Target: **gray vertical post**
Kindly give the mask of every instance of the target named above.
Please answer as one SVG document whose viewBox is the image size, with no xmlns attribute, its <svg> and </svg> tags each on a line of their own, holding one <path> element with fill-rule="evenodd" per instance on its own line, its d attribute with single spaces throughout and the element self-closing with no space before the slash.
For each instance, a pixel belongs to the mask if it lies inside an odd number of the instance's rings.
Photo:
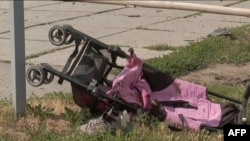
<svg viewBox="0 0 250 141">
<path fill-rule="evenodd" d="M 10 11 L 11 25 L 10 29 L 11 33 L 11 65 L 12 85 L 12 99 L 14 111 L 14 117 L 16 118 L 23 114 L 26 102 L 26 91 L 25 70 L 25 51 L 24 22 L 24 1 L 22 0 L 10 0 Z"/>
</svg>

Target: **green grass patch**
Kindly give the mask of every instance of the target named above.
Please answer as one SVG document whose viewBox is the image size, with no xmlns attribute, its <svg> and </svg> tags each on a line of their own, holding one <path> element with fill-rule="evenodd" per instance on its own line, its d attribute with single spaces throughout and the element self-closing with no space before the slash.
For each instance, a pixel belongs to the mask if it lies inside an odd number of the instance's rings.
<svg viewBox="0 0 250 141">
<path fill-rule="evenodd" d="M 214 84 L 208 84 L 204 86 L 206 86 L 208 90 L 221 94 L 225 95 L 225 96 L 241 100 L 242 97 L 244 93 L 246 88 L 244 87 L 246 86 L 240 85 L 235 86 L 222 84 L 218 83 L 219 84 L 212 83 Z M 220 102 L 224 101 L 224 102 L 227 100 L 222 100 L 212 96 L 211 95 L 211 99 L 213 97 L 213 100 L 218 101 L 222 101 Z"/>
<path fill-rule="evenodd" d="M 174 47 L 169 45 L 161 44 L 163 45 L 158 45 L 146 47 L 145 48 L 150 50 L 163 51 L 170 50 L 171 51 L 175 51 L 181 48 L 179 47 Z"/>
</svg>

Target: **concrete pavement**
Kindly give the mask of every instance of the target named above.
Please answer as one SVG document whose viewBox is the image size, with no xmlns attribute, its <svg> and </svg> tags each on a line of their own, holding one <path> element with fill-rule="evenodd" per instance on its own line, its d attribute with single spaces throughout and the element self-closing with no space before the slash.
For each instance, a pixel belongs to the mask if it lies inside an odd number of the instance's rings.
<svg viewBox="0 0 250 141">
<path fill-rule="evenodd" d="M 129 47 L 133 47 L 138 56 L 144 58 L 150 58 L 159 56 L 170 53 L 167 51 L 154 51 L 145 49 L 144 47 L 153 45 L 166 44 L 176 47 L 187 45 L 190 41 L 194 41 L 209 34 L 214 30 L 220 27 L 234 27 L 250 23 L 250 18 L 246 17 L 194 12 L 196 11 L 190 11 L 163 9 L 135 7 L 130 7 L 115 5 L 94 4 L 79 2 L 41 1 L 24 1 L 25 11 L 25 38 L 26 58 L 32 58 L 26 60 L 26 64 L 48 63 L 60 69 L 65 65 L 67 59 L 74 47 L 65 48 L 53 46 L 48 39 L 48 32 L 51 27 L 58 24 L 70 24 L 76 29 L 89 35 L 109 45 L 120 45 L 125 52 Z M 11 88 L 10 63 L 10 20 L 9 1 L 0 1 L 0 85 L 0 98 L 11 96 Z M 27 82 L 27 97 L 33 93 L 39 96 L 51 92 L 58 91 L 71 92 L 69 83 L 65 82 L 62 86 L 57 83 L 57 77 L 51 84 L 38 87 L 32 87 Z M 238 1 L 218 1 L 188 1 L 186 2 L 217 5 L 225 5 L 232 4 L 231 7 L 250 8 L 250 1 L 235 3 Z M 27 64 L 26 68 L 30 67 Z"/>
</svg>

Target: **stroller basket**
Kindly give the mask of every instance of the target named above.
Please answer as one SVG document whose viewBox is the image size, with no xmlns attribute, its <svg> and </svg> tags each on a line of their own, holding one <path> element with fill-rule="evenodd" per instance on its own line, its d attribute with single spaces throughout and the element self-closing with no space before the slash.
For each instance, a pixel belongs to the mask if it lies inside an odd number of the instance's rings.
<svg viewBox="0 0 250 141">
<path fill-rule="evenodd" d="M 77 79 L 78 79 L 84 83 L 85 83 L 89 84 L 92 80 L 93 79 L 97 81 L 98 82 L 100 82 L 108 64 L 108 60 L 105 56 L 101 56 L 88 46 L 83 55 L 77 66 L 74 70 L 71 76 Z"/>
</svg>

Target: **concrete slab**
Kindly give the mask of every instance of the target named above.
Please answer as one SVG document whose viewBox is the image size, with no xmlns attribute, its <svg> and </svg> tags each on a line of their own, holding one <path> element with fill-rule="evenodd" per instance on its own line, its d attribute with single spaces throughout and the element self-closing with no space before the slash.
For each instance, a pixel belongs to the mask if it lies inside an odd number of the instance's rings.
<svg viewBox="0 0 250 141">
<path fill-rule="evenodd" d="M 42 25 L 46 25 L 52 23 L 60 21 L 64 21 L 76 19 L 77 18 L 86 16 L 89 13 L 74 12 L 70 12 L 54 11 L 52 15 L 51 12 L 52 11 L 27 11 L 29 10 L 25 11 L 24 16 L 25 27 L 33 27 Z M 5 25 L 0 27 L 0 33 L 3 32 L 9 32 L 9 30 L 5 27 L 6 23 L 9 27 L 10 19 L 10 13 L 5 13 L 5 14 L 0 16 L 0 19 L 1 25 Z"/>
<path fill-rule="evenodd" d="M 225 0 L 221 1 L 213 0 L 208 1 L 206 0 L 183 0 L 180 2 L 191 3 L 201 4 L 212 5 L 222 6 L 236 2 L 238 1 L 236 0 Z"/>
<path fill-rule="evenodd" d="M 188 44 L 188 43 L 190 40 L 194 40 L 197 38 L 194 38 L 188 33 L 178 33 L 170 31 L 164 31 L 146 30 L 130 30 L 132 31 L 125 32 L 107 37 L 101 38 L 99 39 L 102 41 L 108 43 L 106 44 L 111 44 L 126 45 L 131 47 L 138 48 L 149 46 L 162 44 L 166 44 L 174 46 L 180 46 Z"/>
<path fill-rule="evenodd" d="M 189 15 L 191 15 L 197 13 L 197 11 L 189 11 L 170 9 L 165 9 L 153 8 L 135 7 L 127 7 L 129 8 L 113 11 L 105 13 L 106 14 L 120 15 L 127 16 L 135 16 L 150 17 L 164 17 L 168 19 L 170 19 L 178 17 L 183 17 Z M 199 3 L 211 5 L 217 5 L 221 6 L 229 4 L 235 2 L 235 1 L 198 1 L 183 1 L 181 2 L 192 3 Z"/>
<path fill-rule="evenodd" d="M 64 3 L 61 1 L 56 1 L 42 0 L 38 0 L 32 1 L 28 0 L 24 0 L 24 8 L 27 9 L 31 8 L 35 8 L 43 6 L 53 5 L 59 3 Z M 10 9 L 10 1 L 6 0 L 1 0 L 0 3 L 0 9 L 8 9 L 6 10 Z"/>
<path fill-rule="evenodd" d="M 93 26 L 100 27 L 104 27 L 125 28 L 134 28 L 138 26 L 162 21 L 167 19 L 164 17 L 131 17 L 120 15 L 115 14 L 111 14 L 101 13 L 103 14 L 93 15 L 88 17 L 84 17 L 69 21 L 67 23 L 74 25 L 76 23 L 80 23 L 84 26 L 88 26 L 93 27 Z"/>
<path fill-rule="evenodd" d="M 44 11 L 56 11 L 73 12 L 82 12 L 95 13 L 100 12 L 113 10 L 117 9 L 124 8 L 124 6 L 116 5 L 98 4 L 87 3 L 81 2 L 57 2 L 57 3 L 45 6 L 41 6 L 32 8 L 29 8 L 33 10 Z"/>
<path fill-rule="evenodd" d="M 242 17 L 238 17 L 236 16 L 232 19 L 233 16 L 229 16 L 213 14 L 203 14 L 200 16 L 194 16 L 186 18 L 182 18 L 174 20 L 164 22 L 152 25 L 146 26 L 145 28 L 149 30 L 162 30 L 171 31 L 177 33 L 175 36 L 181 39 L 184 34 L 185 37 L 185 34 L 189 34 L 194 37 L 191 37 L 191 40 L 196 39 L 207 36 L 207 35 L 220 27 L 221 28 L 229 28 L 243 25 L 247 23 L 250 19 L 249 19 Z M 232 20 L 234 21 L 230 21 L 230 19 Z"/>
<path fill-rule="evenodd" d="M 26 57 L 31 56 L 35 57 L 41 55 L 39 54 L 43 54 L 45 52 L 51 52 L 49 51 L 57 49 L 48 42 L 35 41 L 27 40 L 26 40 L 25 43 L 25 55 Z M 8 39 L 0 39 L 1 46 L 0 51 L 0 60 L 5 61 L 10 61 L 11 59 L 11 51 L 10 40 Z"/>
<path fill-rule="evenodd" d="M 72 48 L 68 48 L 60 51 L 55 51 L 57 52 L 50 53 L 43 55 L 38 56 L 38 57 L 26 60 L 26 63 L 32 64 L 47 63 L 48 63 L 53 66 L 61 66 L 63 67 L 65 65 L 68 58 L 70 56 L 74 49 L 74 47 L 70 47 Z"/>
<path fill-rule="evenodd" d="M 9 18 L 9 13 L 6 11 L 0 11 L 0 21 L 3 22 L 9 22 L 10 16 Z"/>
<path fill-rule="evenodd" d="M 89 13 L 83 12 L 73 12 L 57 11 L 53 11 L 53 14 L 51 14 L 51 11 L 34 11 L 26 10 L 25 13 L 25 25 L 26 27 L 32 25 L 37 25 L 45 23 L 43 24 L 45 24 L 58 21 L 67 20 L 74 20 L 76 18 L 83 17 L 81 16 L 85 16 Z"/>
<path fill-rule="evenodd" d="M 11 56 L 10 53 L 11 55 L 10 44 L 10 40 L 8 39 L 0 39 L 1 46 L 0 49 L 0 60 L 3 61 L 10 61 L 11 60 Z"/>
<path fill-rule="evenodd" d="M 226 26 L 230 24 L 233 26 L 234 26 L 235 22 L 237 27 L 237 23 L 248 23 L 250 22 L 250 18 L 249 17 L 239 16 L 226 15 L 214 14 L 205 13 L 203 14 L 201 15 L 203 16 L 196 16 L 200 18 L 198 19 L 210 21 L 220 22 L 224 24 L 226 24 Z"/>
<path fill-rule="evenodd" d="M 71 25 L 77 30 L 86 34 L 93 37 L 93 38 L 97 38 L 105 36 L 108 36 L 114 34 L 119 33 L 125 30 L 127 30 L 126 28 L 122 28 L 116 27 L 118 28 L 108 27 L 104 27 L 92 26 L 79 23 L 75 24 L 69 24 Z M 27 39 L 36 40 L 41 40 L 49 42 L 48 35 L 49 30 L 55 25 L 68 24 L 68 22 L 57 22 L 55 23 L 42 26 L 40 26 L 29 28 L 25 30 L 25 34 Z M 36 33 L 40 33 L 39 34 L 35 34 Z M 34 34 L 36 35 L 35 37 Z"/>
<path fill-rule="evenodd" d="M 136 18 L 140 17 L 149 18 L 150 21 L 150 18 L 154 18 L 158 17 L 166 19 L 171 19 L 177 17 L 181 17 L 189 15 L 196 13 L 197 12 L 192 11 L 188 11 L 184 12 L 180 10 L 167 9 L 151 8 L 135 7 L 129 7 L 125 9 L 115 10 L 117 11 L 111 11 L 104 14 L 111 15 L 119 15 L 125 17 L 132 17 Z"/>
<path fill-rule="evenodd" d="M 8 10 L 2 10 L 1 7 L 1 3 L 3 2 L 0 2 L 0 35 L 1 37 L 1 33 L 7 31 L 11 30 L 10 29 L 10 18 Z"/>
<path fill-rule="evenodd" d="M 112 10 L 117 9 L 124 7 L 124 6 L 104 5 L 102 6 L 94 4 L 84 4 L 86 3 L 73 4 L 73 2 L 49 2 L 51 3 L 41 2 L 35 3 L 31 1 L 27 1 L 27 4 L 25 1 L 26 9 L 24 14 L 25 18 L 25 27 L 27 27 L 46 24 L 61 21 L 66 21 L 71 20 L 88 15 L 92 12 L 100 12 Z M 3 21 L 9 23 L 10 21 L 10 15 L 9 10 L 6 14 L 6 10 L 2 12 L 5 13 L 0 15 L 0 21 Z M 5 28 L 1 28 L 0 33 L 3 32 L 7 32 L 10 30 L 5 30 Z M 2 7 L 9 7 L 8 3 L 4 2 Z M 92 9 L 89 13 L 86 9 Z M 85 8 L 85 11 L 81 11 L 80 9 L 84 9 Z M 68 8 L 72 6 L 72 10 Z M 54 10 L 55 8 L 56 6 L 56 10 Z M 76 9 L 78 6 L 78 10 Z M 81 6 L 84 5 L 84 7 Z M 50 13 L 53 12 L 53 14 Z"/>
<path fill-rule="evenodd" d="M 0 95 L 0 99 L 2 99 L 6 97 L 9 98 L 11 98 L 11 74 L 10 69 L 11 71 L 11 67 L 10 63 L 6 63 L 0 62 L 0 67 L 1 65 L 0 70 L 0 90 L 1 94 Z"/>
<path fill-rule="evenodd" d="M 5 0 L 7 1 L 3 0 L 1 1 L 0 2 L 0 10 L 9 10 L 10 8 L 10 1 Z"/>
<path fill-rule="evenodd" d="M 109 36 L 114 34 L 118 34 L 125 31 L 130 30 L 126 28 L 122 28 L 116 27 L 118 28 L 110 27 L 100 27 L 83 25 L 79 23 L 75 24 L 69 24 L 71 25 L 76 29 L 94 38 L 99 38 Z M 60 25 L 65 23 L 65 22 L 55 22 L 57 23 L 49 24 L 45 25 L 37 26 L 30 28 L 25 29 L 25 36 L 26 40 L 42 41 L 50 43 L 48 37 L 48 33 L 51 28 L 56 25 Z M 0 38 L 10 38 L 10 33 L 3 33 L 5 34 L 0 34 Z M 68 24 L 68 22 L 66 22 L 66 24 Z M 38 33 L 40 34 L 37 34 Z"/>
<path fill-rule="evenodd" d="M 6 35 L 2 35 L 4 34 L 3 33 L 10 31 L 10 23 L 9 22 L 1 21 L 0 22 L 0 37 L 6 37 Z M 8 35 L 9 36 L 8 34 L 7 37 Z"/>
<path fill-rule="evenodd" d="M 231 6 L 230 7 L 245 8 L 249 9 L 250 7 L 250 1 L 245 1 Z"/>
<path fill-rule="evenodd" d="M 39 0 L 29 1 L 25 0 L 27 1 L 24 0 L 24 7 L 25 9 L 36 8 L 45 6 L 52 5 L 59 3 L 64 3 L 62 1 L 58 1 L 48 0 Z"/>
<path fill-rule="evenodd" d="M 8 12 L 8 10 L 4 10 L 0 9 L 0 16 L 1 16 Z"/>
</svg>

